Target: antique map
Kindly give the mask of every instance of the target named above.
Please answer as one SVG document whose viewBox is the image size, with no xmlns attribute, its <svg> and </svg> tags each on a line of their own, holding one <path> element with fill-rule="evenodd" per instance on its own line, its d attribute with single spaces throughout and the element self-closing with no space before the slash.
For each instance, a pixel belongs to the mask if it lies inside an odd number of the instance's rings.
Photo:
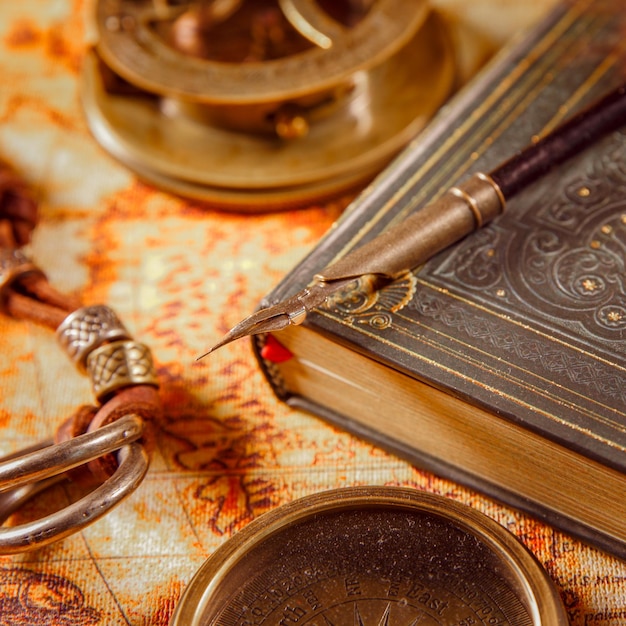
<svg viewBox="0 0 626 626">
<path fill-rule="evenodd" d="M 81 532 L 39 551 L 0 557 L 0 624 L 167 625 L 186 584 L 208 556 L 234 533 L 265 512 L 302 496 L 335 487 L 358 485 L 402 485 L 443 495 L 481 510 L 514 533 L 531 549 L 556 583 L 573 626 L 626 624 L 626 564 L 476 493 L 422 471 L 311 416 L 289 409 L 275 399 L 256 365 L 248 341 L 237 342 L 198 362 L 197 357 L 257 304 L 321 237 L 346 206 L 348 199 L 278 213 L 249 214 L 223 211 L 170 195 L 138 180 L 131 172 L 108 156 L 90 135 L 82 112 L 80 88 L 82 60 L 93 38 L 92 4 L 84 0 L 24 0 L 0 5 L 0 157 L 20 171 L 37 192 L 41 217 L 30 252 L 59 290 L 79 296 L 86 303 L 106 303 L 115 310 L 137 339 L 151 346 L 157 367 L 165 411 L 148 475 L 136 493 L 107 515 Z M 48 329 L 3 316 L 1 322 L 0 453 L 7 454 L 50 435 L 78 404 L 93 402 L 87 379 L 78 375 Z M 541 12 L 542 2 L 527 3 L 528 17 L 509 0 L 481 0 L 468 13 L 497 10 L 501 35 Z M 73 495 L 72 487 L 64 486 L 43 494 L 9 521 L 13 524 Z M 452 12 L 465 3 L 441 2 Z M 465 17 L 480 24 L 480 15 Z"/>
</svg>

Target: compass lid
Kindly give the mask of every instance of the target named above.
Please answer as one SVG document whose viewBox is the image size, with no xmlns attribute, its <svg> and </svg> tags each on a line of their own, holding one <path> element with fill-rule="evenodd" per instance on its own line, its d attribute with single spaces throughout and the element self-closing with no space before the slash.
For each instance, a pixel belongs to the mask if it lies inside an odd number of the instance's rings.
<svg viewBox="0 0 626 626">
<path fill-rule="evenodd" d="M 258 518 L 220 547 L 203 565 L 189 584 L 171 621 L 171 626 L 273 624 L 378 625 L 385 624 L 433 626 L 437 625 L 464 626 L 487 624 L 518 626 L 566 626 L 568 621 L 555 586 L 537 560 L 513 534 L 480 512 L 446 498 L 406 488 L 386 487 L 355 487 L 323 492 L 296 500 Z"/>
</svg>

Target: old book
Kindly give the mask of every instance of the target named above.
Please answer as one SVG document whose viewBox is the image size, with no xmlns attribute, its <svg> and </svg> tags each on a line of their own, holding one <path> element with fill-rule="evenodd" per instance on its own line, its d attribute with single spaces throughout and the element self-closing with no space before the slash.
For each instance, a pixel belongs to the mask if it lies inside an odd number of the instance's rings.
<svg viewBox="0 0 626 626">
<path fill-rule="evenodd" d="M 608 135 L 516 197 L 502 217 L 383 289 L 371 293 L 360 280 L 347 300 L 337 299 L 308 317 L 304 325 L 254 339 L 259 362 L 279 397 L 395 452 L 415 464 L 465 484 L 537 516 L 616 555 L 626 556 L 626 131 Z M 290 273 L 262 304 L 273 304 L 308 285 L 315 272 L 413 212 L 474 171 L 486 171 L 623 81 L 626 67 L 626 1 L 585 0 L 564 3 L 524 38 L 501 54 L 472 84 L 463 90 L 383 174 L 361 194 L 315 249 Z"/>
</svg>

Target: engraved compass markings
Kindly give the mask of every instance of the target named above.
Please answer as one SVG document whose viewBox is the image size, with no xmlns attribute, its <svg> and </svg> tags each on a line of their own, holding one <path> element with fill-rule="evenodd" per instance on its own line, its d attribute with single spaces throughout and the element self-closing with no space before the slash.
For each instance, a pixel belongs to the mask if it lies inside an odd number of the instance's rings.
<svg viewBox="0 0 626 626">
<path fill-rule="evenodd" d="M 389 622 L 390 604 L 387 604 L 383 614 L 377 626 L 388 626 Z M 355 614 L 354 625 L 357 626 L 366 626 L 366 625 L 361 616 L 359 611 L 358 604 L 355 604 Z"/>
<path fill-rule="evenodd" d="M 353 626 L 400 626 L 399 621 L 391 619 L 391 603 L 389 602 L 385 607 L 379 620 L 375 623 L 369 619 L 364 619 L 360 612 L 358 603 L 354 603 L 354 617 Z M 423 614 L 420 613 L 409 622 L 403 622 L 401 626 L 416 626 L 422 622 L 423 618 Z M 339 626 L 344 622 L 331 621 L 325 613 L 322 617 L 326 626 Z"/>
<path fill-rule="evenodd" d="M 232 543 L 207 562 L 202 573 L 191 586 L 172 626 L 189 624 L 189 612 L 203 617 L 202 623 L 224 626 L 454 626 L 531 626 L 535 622 L 528 609 L 535 604 L 522 594 L 514 574 L 490 547 L 464 525 L 450 520 L 438 511 L 421 510 L 417 505 L 428 496 L 404 489 L 383 491 L 395 495 L 388 503 L 371 487 L 366 490 L 351 489 L 303 499 L 269 516 L 257 523 L 253 522 L 236 536 L 241 543 Z"/>
<path fill-rule="evenodd" d="M 391 603 L 388 603 L 377 625 L 375 626 L 389 626 L 395 622 L 390 622 L 390 617 Z M 355 604 L 355 617 L 354 626 L 370 626 L 362 620 L 358 607 L 358 604 Z M 422 619 L 421 615 L 411 621 L 407 626 L 416 626 Z"/>
</svg>

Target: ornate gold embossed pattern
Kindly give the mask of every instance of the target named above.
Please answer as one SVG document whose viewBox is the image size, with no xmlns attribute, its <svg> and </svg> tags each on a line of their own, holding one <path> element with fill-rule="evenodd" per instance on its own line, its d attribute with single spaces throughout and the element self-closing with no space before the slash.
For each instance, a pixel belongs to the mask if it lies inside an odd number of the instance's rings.
<svg viewBox="0 0 626 626">
<path fill-rule="evenodd" d="M 337 292 L 328 298 L 324 308 L 339 311 L 350 316 L 345 320 L 350 323 L 366 323 L 378 329 L 388 328 L 393 321 L 392 313 L 402 310 L 411 300 L 415 293 L 416 281 L 414 275 L 408 271 L 403 273 L 394 282 L 379 289 L 375 285 L 375 277 L 368 275 L 360 278 L 344 290 Z"/>
<path fill-rule="evenodd" d="M 606 140 L 601 159 L 583 155 L 570 166 L 562 195 L 556 195 L 553 190 L 562 188 L 547 181 L 532 192 L 531 210 L 524 214 L 511 211 L 501 222 L 514 222 L 516 235 L 508 241 L 502 241 L 501 229 L 496 226 L 485 231 L 462 247 L 440 274 L 449 286 L 493 294 L 512 311 L 532 318 L 534 310 L 549 316 L 566 334 L 568 329 L 582 326 L 589 340 L 612 352 L 624 353 L 626 349 L 626 289 L 622 280 L 626 247 L 626 158 L 626 135 L 620 131 Z"/>
<path fill-rule="evenodd" d="M 90 3 L 80 0 L 0 2 L 0 121 L 0 154 L 28 176 L 42 201 L 40 220 L 31 256 L 61 291 L 80 294 L 85 302 L 106 302 L 120 315 L 130 332 L 150 344 L 157 362 L 166 414 L 148 476 L 134 495 L 101 520 L 79 534 L 34 554 L 0 557 L 0 616 L 19 624 L 126 626 L 166 626 L 182 591 L 206 557 L 246 523 L 278 505 L 332 487 L 369 484 L 403 485 L 444 495 L 482 510 L 515 533 L 535 554 L 556 581 L 567 606 L 572 626 L 614 626 L 626 618 L 626 565 L 573 540 L 538 521 L 412 466 L 318 420 L 275 401 L 245 342 L 237 342 L 197 364 L 197 355 L 248 313 L 313 246 L 343 211 L 345 201 L 279 214 L 248 215 L 224 214 L 162 193 L 137 181 L 130 173 L 104 155 L 87 132 L 79 104 L 78 75 L 89 32 Z M 91 392 L 46 330 L 0 317 L 0 452 L 4 454 L 47 436 L 80 404 L 93 402 Z M 43 494 L 15 518 L 16 523 L 66 502 L 69 495 L 61 488 Z M 466 5 L 489 12 L 497 0 L 471 3 L 446 2 L 450 10 Z M 507 15 L 511 3 L 501 3 L 499 15 Z M 523 4 L 515 3 L 516 23 Z M 498 19 L 498 30 L 502 33 L 506 20 Z"/>
<path fill-rule="evenodd" d="M 626 175 L 626 133 L 617 132 L 603 140 L 602 158 L 594 158 L 595 151 L 585 152 L 569 164 L 566 173 L 554 173 L 528 192 L 527 211 L 517 211 L 514 202 L 498 224 L 490 225 L 462 244 L 433 272 L 427 266 L 422 274 L 426 281 L 439 287 L 439 291 L 420 290 L 409 308 L 446 327 L 460 330 L 472 345 L 493 346 L 510 354 L 512 362 L 525 369 L 531 365 L 544 375 L 560 382 L 566 389 L 581 386 L 600 403 L 609 398 L 617 411 L 626 411 L 626 377 L 594 355 L 601 354 L 611 362 L 624 362 L 626 351 L 626 290 L 623 279 L 626 248 Z M 488 314 L 459 300 L 450 301 L 448 294 L 470 294 L 503 311 L 501 317 Z M 540 327 L 542 318 L 550 321 L 550 337 L 527 332 L 527 327 Z M 607 427 L 626 445 L 621 419 Z M 574 338 L 578 346 L 581 335 L 590 349 L 570 349 L 568 338 Z M 554 329 L 562 335 L 564 343 L 553 342 Z M 565 177 L 565 184 L 556 185 L 555 176 Z M 519 320 L 518 328 L 511 328 L 508 319 Z"/>
</svg>

